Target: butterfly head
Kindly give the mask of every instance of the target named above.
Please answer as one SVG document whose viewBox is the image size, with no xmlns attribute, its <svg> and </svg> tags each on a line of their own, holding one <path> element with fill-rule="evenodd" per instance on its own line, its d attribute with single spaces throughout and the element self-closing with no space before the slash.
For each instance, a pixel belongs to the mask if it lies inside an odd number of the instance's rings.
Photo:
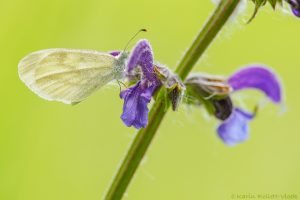
<svg viewBox="0 0 300 200">
<path fill-rule="evenodd" d="M 144 29 L 140 29 L 127 43 L 124 48 L 124 49 L 120 54 L 118 57 L 117 66 L 116 64 L 115 71 L 115 79 L 120 80 L 118 79 L 122 79 L 125 75 L 125 72 L 126 62 L 129 56 L 129 51 L 128 53 L 127 49 L 131 41 L 141 32 L 145 32 L 148 30 Z"/>
</svg>

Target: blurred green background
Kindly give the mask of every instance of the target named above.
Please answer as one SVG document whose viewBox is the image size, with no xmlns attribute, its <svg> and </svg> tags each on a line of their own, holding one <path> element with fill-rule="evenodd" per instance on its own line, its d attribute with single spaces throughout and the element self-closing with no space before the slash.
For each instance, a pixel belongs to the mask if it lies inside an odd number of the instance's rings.
<svg viewBox="0 0 300 200">
<path fill-rule="evenodd" d="M 46 101 L 33 94 L 18 78 L 17 67 L 18 61 L 27 54 L 37 50 L 58 47 L 89 49 L 104 51 L 122 49 L 131 36 L 140 28 L 147 28 L 149 33 L 142 33 L 138 38 L 147 38 L 153 46 L 155 59 L 173 69 L 214 7 L 210 0 L 187 0 L 183 1 L 159 0 L 146 1 L 140 0 L 117 1 L 89 0 L 84 1 L 72 0 L 14 0 L 0 1 L 0 82 L 1 99 L 0 111 L 0 200 L 94 200 L 101 199 L 136 132 L 133 128 L 126 128 L 119 119 L 122 109 L 122 101 L 118 98 L 119 88 L 114 86 L 107 86 L 77 106 L 70 106 L 59 103 Z M 182 106 L 178 112 L 169 112 L 133 181 L 124 199 L 137 200 L 170 199 L 174 200 L 193 199 L 223 200 L 230 199 L 232 194 L 297 194 L 300 199 L 300 149 L 299 114 L 300 108 L 299 79 L 300 20 L 279 10 L 274 13 L 269 7 L 263 9 L 251 24 L 246 25 L 246 20 L 250 17 L 253 7 L 249 2 L 247 11 L 235 21 L 230 22 L 193 71 L 202 71 L 219 74 L 229 75 L 241 66 L 251 63 L 263 63 L 273 67 L 279 74 L 284 84 L 287 112 L 280 114 L 281 109 L 268 103 L 251 124 L 251 136 L 248 141 L 233 148 L 226 147 L 216 135 L 215 128 L 218 122 L 212 118 L 207 118 L 200 109 L 193 109 Z M 237 98 L 247 95 L 259 101 L 263 96 L 256 92 L 236 94 Z"/>
</svg>

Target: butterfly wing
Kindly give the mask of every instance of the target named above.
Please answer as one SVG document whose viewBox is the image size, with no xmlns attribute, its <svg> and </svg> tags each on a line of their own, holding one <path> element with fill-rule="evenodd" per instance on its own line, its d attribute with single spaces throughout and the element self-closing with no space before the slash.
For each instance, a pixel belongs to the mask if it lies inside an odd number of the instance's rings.
<svg viewBox="0 0 300 200">
<path fill-rule="evenodd" d="M 59 101 L 68 104 L 72 104 L 77 103 L 83 100 L 95 91 L 101 87 L 114 79 L 114 68 L 117 62 L 116 58 L 108 54 L 90 50 L 60 49 L 49 49 L 45 50 L 39 51 L 30 54 L 21 60 L 18 66 L 19 74 L 21 80 L 35 93 L 46 100 L 55 101 Z"/>
</svg>

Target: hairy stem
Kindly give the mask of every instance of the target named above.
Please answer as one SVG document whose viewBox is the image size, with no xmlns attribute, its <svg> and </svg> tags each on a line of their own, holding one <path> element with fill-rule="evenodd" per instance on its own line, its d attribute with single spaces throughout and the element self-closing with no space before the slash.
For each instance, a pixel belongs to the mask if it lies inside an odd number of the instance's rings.
<svg viewBox="0 0 300 200">
<path fill-rule="evenodd" d="M 150 144 L 170 105 L 165 98 L 166 94 L 166 89 L 162 87 L 158 92 L 157 98 L 150 111 L 148 124 L 146 128 L 139 130 L 124 159 L 104 199 L 107 200 L 120 200 L 125 192 L 138 167 L 146 152 Z M 208 20 L 181 60 L 176 70 L 176 72 L 183 82 L 198 60 L 220 31 L 237 6 L 240 0 L 222 0 Z"/>
</svg>

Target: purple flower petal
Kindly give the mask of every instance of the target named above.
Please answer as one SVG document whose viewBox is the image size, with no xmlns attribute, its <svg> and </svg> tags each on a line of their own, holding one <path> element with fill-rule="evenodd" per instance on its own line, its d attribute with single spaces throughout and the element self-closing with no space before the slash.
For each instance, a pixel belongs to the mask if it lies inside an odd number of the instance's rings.
<svg viewBox="0 0 300 200">
<path fill-rule="evenodd" d="M 249 131 L 248 122 L 253 119 L 254 115 L 250 113 L 245 112 L 238 108 L 235 108 L 232 113 L 230 117 L 221 124 L 217 129 L 218 134 L 219 136 L 223 141 L 223 142 L 229 146 L 233 146 L 244 141 L 248 139 L 249 135 Z"/>
<path fill-rule="evenodd" d="M 297 17 L 300 17 L 300 9 L 298 8 L 292 8 L 292 10 L 293 14 Z"/>
<path fill-rule="evenodd" d="M 148 110 L 147 105 L 150 101 L 153 94 L 157 87 L 157 85 L 150 85 L 149 87 L 145 81 L 144 83 L 140 81 L 135 85 L 121 92 L 120 96 L 123 100 L 124 98 L 123 112 L 121 116 L 121 118 L 123 121 L 128 127 L 133 126 L 137 129 L 139 129 L 143 127 L 146 127 L 148 122 Z"/>
<path fill-rule="evenodd" d="M 248 66 L 250 67 L 245 67 L 241 69 L 235 73 L 230 77 L 229 78 L 228 82 L 234 90 L 249 89 L 249 88 L 256 89 L 260 90 L 262 92 L 275 103 L 280 103 L 282 99 L 282 94 L 281 85 L 279 80 L 275 73 L 270 69 L 266 67 L 260 66 Z"/>
<path fill-rule="evenodd" d="M 286 1 L 290 4 L 291 9 L 293 13 L 296 17 L 300 17 L 300 1 L 298 0 L 288 0 L 290 1 Z"/>
<path fill-rule="evenodd" d="M 150 81 L 155 81 L 156 78 L 154 73 L 153 72 L 154 69 L 153 64 L 153 55 L 151 47 L 148 41 L 146 40 L 140 40 L 134 48 L 133 52 L 132 52 L 127 65 L 127 73 L 131 74 L 130 73 L 135 67 L 140 66 L 144 75 Z"/>
<path fill-rule="evenodd" d="M 122 52 L 120 51 L 113 51 L 109 52 L 109 54 L 115 57 L 120 56 L 118 55 Z"/>
</svg>

